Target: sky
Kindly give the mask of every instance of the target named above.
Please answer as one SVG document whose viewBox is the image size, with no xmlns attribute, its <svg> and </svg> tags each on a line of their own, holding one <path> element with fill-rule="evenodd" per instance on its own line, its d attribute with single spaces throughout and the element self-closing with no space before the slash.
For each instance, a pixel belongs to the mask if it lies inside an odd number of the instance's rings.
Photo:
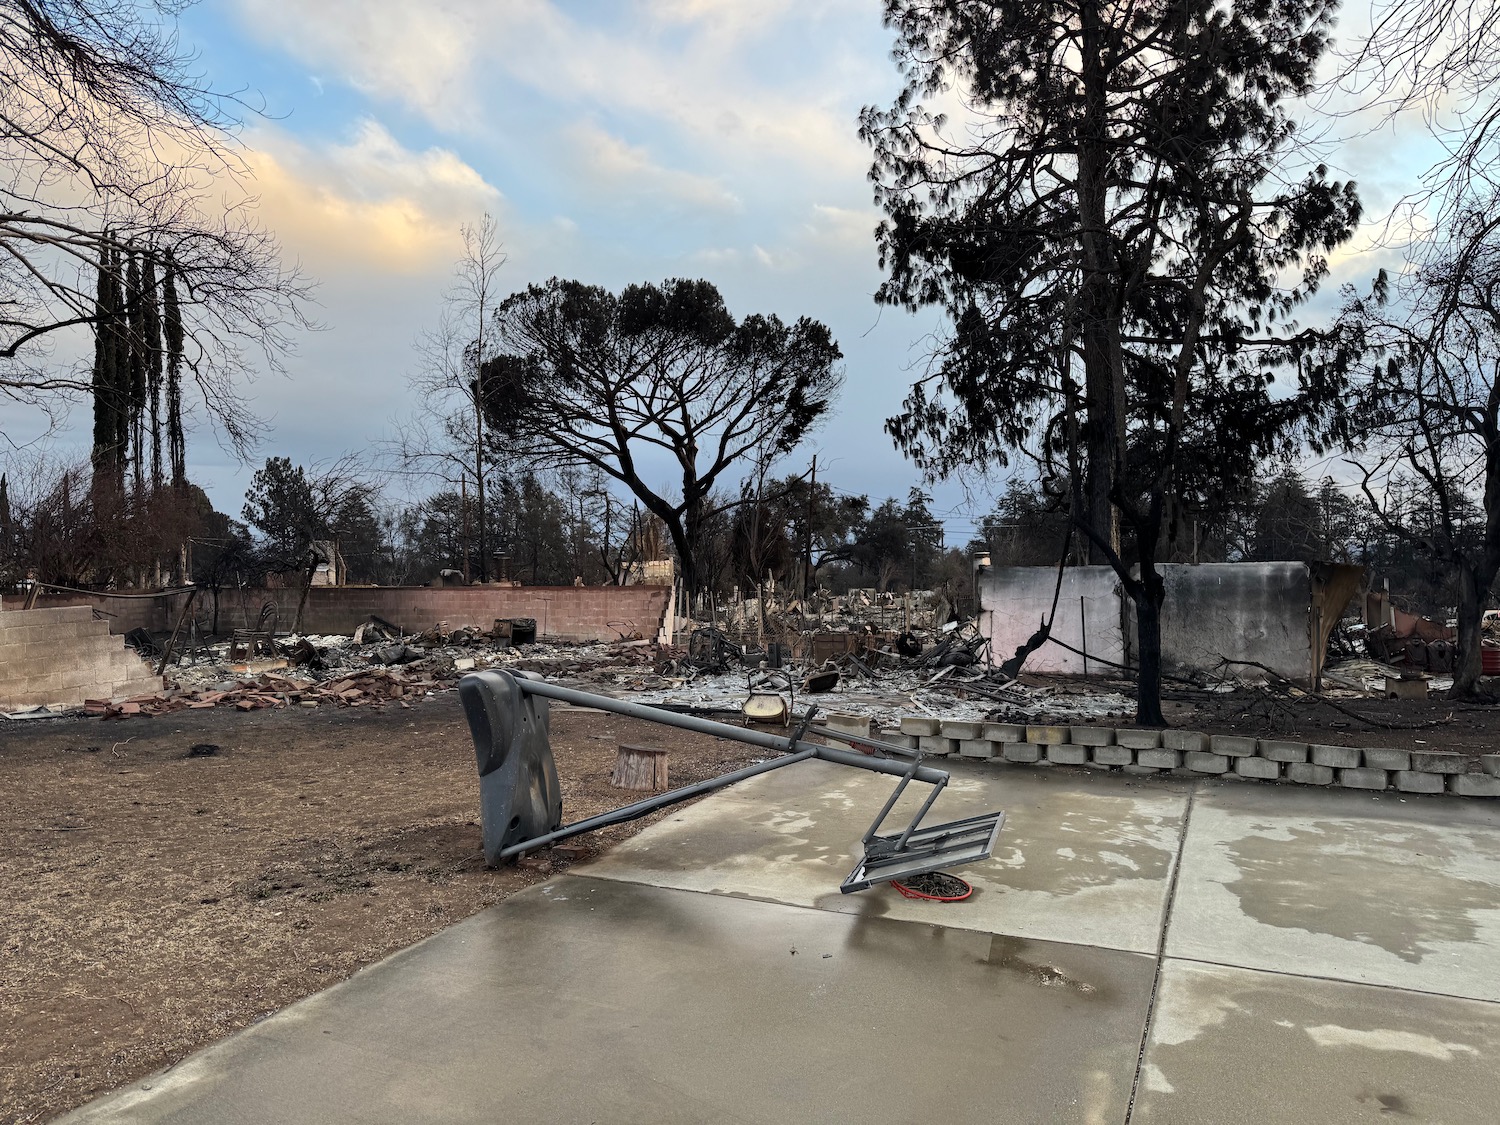
<svg viewBox="0 0 1500 1125">
<path fill-rule="evenodd" d="M 899 83 L 875 0 L 203 0 L 183 13 L 179 32 L 210 84 L 264 103 L 240 133 L 261 221 L 278 235 L 286 256 L 317 281 L 316 331 L 302 334 L 284 375 L 260 374 L 247 390 L 270 429 L 251 465 L 238 463 L 201 423 L 188 437 L 189 476 L 206 487 L 217 508 L 237 515 L 255 463 L 274 453 L 305 464 L 380 447 L 415 403 L 408 379 L 419 369 L 418 336 L 436 324 L 465 224 L 493 214 L 508 257 L 499 282 L 505 293 L 557 275 L 615 289 L 632 282 L 703 276 L 718 285 L 732 313 L 814 317 L 829 325 L 845 354 L 845 386 L 836 412 L 786 466 L 800 472 L 816 452 L 820 478 L 850 493 L 902 497 L 919 476 L 882 431 L 922 364 L 936 317 L 877 308 L 872 296 L 879 282 L 866 150 L 855 134 L 860 106 L 889 103 Z M 1431 157 L 1419 128 L 1407 125 L 1339 147 L 1334 172 L 1360 181 L 1368 210 L 1377 216 L 1411 188 Z M 949 545 L 961 545 L 991 505 L 988 494 L 949 484 L 934 489 Z M 1366 281 L 1386 259 L 1365 238 L 1337 255 L 1334 283 Z M 83 449 L 89 420 L 79 408 L 55 441 Z M 1358 7 L 1344 21 L 1357 27 L 1368 15 Z"/>
</svg>

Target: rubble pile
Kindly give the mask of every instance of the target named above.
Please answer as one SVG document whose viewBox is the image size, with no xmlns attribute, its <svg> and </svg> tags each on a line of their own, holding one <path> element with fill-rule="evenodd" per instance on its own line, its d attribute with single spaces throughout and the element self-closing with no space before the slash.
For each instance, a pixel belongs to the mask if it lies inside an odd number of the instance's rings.
<svg viewBox="0 0 1500 1125">
<path fill-rule="evenodd" d="M 266 657 L 252 658 L 234 641 L 201 647 L 166 667 L 166 690 L 125 700 L 88 700 L 85 712 L 111 719 L 219 707 L 245 711 L 282 707 L 410 707 L 411 701 L 454 689 L 461 675 L 488 667 L 531 672 L 586 690 L 687 711 L 743 713 L 751 696 L 781 696 L 780 714 L 792 717 L 814 701 L 820 710 L 870 716 L 883 726 L 895 726 L 903 712 L 973 719 L 1091 721 L 1128 713 L 1131 704 L 1122 692 L 1027 686 L 1007 680 L 987 659 L 987 642 L 971 621 L 885 634 L 874 630 L 798 633 L 803 644 L 763 644 L 736 638 L 717 623 L 690 624 L 675 646 L 639 639 L 587 644 L 535 642 L 533 623 L 499 622 L 489 631 L 438 623 L 416 634 L 374 617 L 350 635 L 272 637 Z M 841 647 L 821 661 L 794 654 L 818 651 L 806 642 L 808 637 L 833 637 Z"/>
</svg>

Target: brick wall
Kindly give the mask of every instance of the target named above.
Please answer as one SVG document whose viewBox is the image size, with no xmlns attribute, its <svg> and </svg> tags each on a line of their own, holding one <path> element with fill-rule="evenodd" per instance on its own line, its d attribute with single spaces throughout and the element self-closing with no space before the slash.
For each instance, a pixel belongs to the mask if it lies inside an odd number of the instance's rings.
<svg viewBox="0 0 1500 1125">
<path fill-rule="evenodd" d="M 350 587 L 312 587 L 304 616 L 304 632 L 345 635 L 375 614 L 409 631 L 419 633 L 444 620 L 451 627 L 466 625 L 490 628 L 496 618 L 535 618 L 539 636 L 572 641 L 611 640 L 632 632 L 653 640 L 663 620 L 672 590 L 658 586 L 602 587 Z M 88 605 L 107 613 L 111 632 L 123 633 L 137 627 L 169 632 L 186 595 L 127 599 L 102 595 L 50 594 L 39 597 L 37 608 Z M 279 611 L 277 629 L 290 630 L 301 595 L 300 589 L 254 589 L 221 591 L 219 613 L 220 632 L 255 624 L 265 601 L 276 601 Z M 206 617 L 211 609 L 211 594 L 201 592 L 194 611 Z M 21 596 L 6 596 L 0 604 L 0 610 L 16 610 L 25 602 Z"/>
</svg>

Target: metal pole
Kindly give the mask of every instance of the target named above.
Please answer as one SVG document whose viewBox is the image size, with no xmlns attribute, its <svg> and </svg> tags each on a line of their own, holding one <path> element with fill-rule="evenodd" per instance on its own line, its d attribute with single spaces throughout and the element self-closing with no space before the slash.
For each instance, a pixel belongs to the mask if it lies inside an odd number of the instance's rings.
<svg viewBox="0 0 1500 1125">
<path fill-rule="evenodd" d="M 812 744 L 684 714 L 662 710 L 638 703 L 588 693 L 518 674 L 514 680 L 523 692 L 580 706 L 591 707 L 630 717 L 748 744 L 783 753 L 794 753 L 810 749 L 823 760 L 896 776 L 907 773 L 904 765 L 830 747 Z M 871 745 L 909 755 L 911 751 L 859 737 L 848 736 L 831 731 L 822 731 L 830 736 L 859 745 Z M 931 784 L 948 779 L 948 773 L 920 765 L 913 776 L 918 780 Z"/>
<path fill-rule="evenodd" d="M 719 788 L 814 757 L 816 749 L 811 747 L 794 755 L 762 762 L 722 776 L 677 789 L 555 830 L 549 833 L 505 848 L 499 854 L 499 859 L 508 859 L 570 837 L 643 817 L 661 808 L 684 801 Z"/>
</svg>

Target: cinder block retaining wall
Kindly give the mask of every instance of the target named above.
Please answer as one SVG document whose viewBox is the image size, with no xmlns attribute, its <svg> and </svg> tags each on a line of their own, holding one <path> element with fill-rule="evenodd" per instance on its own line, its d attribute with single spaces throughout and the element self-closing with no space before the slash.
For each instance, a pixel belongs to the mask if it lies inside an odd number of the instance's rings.
<svg viewBox="0 0 1500 1125">
<path fill-rule="evenodd" d="M 1234 774 L 1242 778 L 1361 789 L 1500 798 L 1500 753 L 1481 757 L 1482 773 L 1468 773 L 1468 757 L 1452 752 L 1343 747 L 1176 730 L 1082 726 L 1035 726 L 903 716 L 900 729 L 909 746 L 935 757 L 959 757 L 1022 764 L 1080 766 L 1146 775 L 1166 772 L 1189 776 Z"/>
<path fill-rule="evenodd" d="M 0 612 L 0 705 L 7 709 L 56 704 L 77 708 L 87 699 L 127 697 L 162 690 L 163 682 L 102 620 L 95 620 L 88 606 Z"/>
<path fill-rule="evenodd" d="M 348 634 L 374 614 L 412 632 L 421 632 L 444 620 L 450 627 L 473 626 L 489 629 L 496 618 L 535 618 L 539 636 L 566 641 L 612 640 L 632 632 L 654 640 L 670 600 L 671 588 L 662 586 L 596 587 L 312 587 L 304 614 L 303 631 L 316 634 Z M 107 613 L 109 631 L 122 634 L 138 626 L 163 632 L 172 629 L 187 594 L 155 598 L 124 598 L 77 594 L 52 594 L 39 597 L 37 607 L 90 606 Z M 277 602 L 279 631 L 291 629 L 301 595 L 301 589 L 221 590 L 219 621 L 221 631 L 254 625 L 265 601 Z M 210 613 L 211 595 L 202 590 L 193 611 L 202 617 Z M 1 617 L 22 604 L 23 598 L 5 597 Z"/>
</svg>

